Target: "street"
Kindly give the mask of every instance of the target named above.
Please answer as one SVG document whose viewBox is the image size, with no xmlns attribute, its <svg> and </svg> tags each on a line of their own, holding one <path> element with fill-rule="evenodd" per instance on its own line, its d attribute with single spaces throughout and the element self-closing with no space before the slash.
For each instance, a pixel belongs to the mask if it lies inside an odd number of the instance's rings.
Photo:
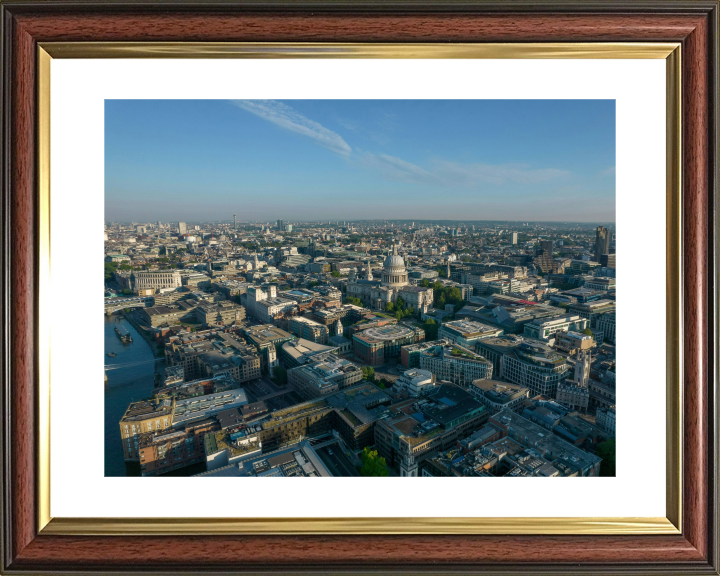
<svg viewBox="0 0 720 576">
<path fill-rule="evenodd" d="M 333 444 L 315 450 L 332 475 L 336 477 L 357 477 L 360 475 L 352 464 L 343 453 L 339 445 Z M 332 455 L 328 452 L 332 450 Z"/>
</svg>

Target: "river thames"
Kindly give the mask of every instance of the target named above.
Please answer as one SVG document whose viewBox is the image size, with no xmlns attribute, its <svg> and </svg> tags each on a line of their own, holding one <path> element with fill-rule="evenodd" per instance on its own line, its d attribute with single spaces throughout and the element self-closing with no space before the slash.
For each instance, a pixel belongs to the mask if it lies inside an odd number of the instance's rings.
<svg viewBox="0 0 720 576">
<path fill-rule="evenodd" d="M 107 379 L 105 386 L 105 476 L 140 476 L 140 469 L 138 464 L 125 464 L 120 435 L 119 422 L 130 402 L 150 397 L 153 391 L 155 370 L 164 368 L 164 360 L 160 359 L 156 360 L 149 345 L 132 325 L 125 319 L 114 316 L 105 318 L 105 363 Z M 122 325 L 131 335 L 133 343 L 122 344 L 114 329 L 117 324 Z M 116 353 L 117 357 L 108 357 L 107 353 Z"/>
</svg>

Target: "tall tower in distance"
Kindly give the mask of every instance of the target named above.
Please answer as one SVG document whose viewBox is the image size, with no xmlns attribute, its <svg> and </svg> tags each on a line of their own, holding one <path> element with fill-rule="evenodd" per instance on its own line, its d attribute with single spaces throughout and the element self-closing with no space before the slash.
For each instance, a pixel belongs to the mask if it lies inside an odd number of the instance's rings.
<svg viewBox="0 0 720 576">
<path fill-rule="evenodd" d="M 609 254 L 609 250 L 610 236 L 608 229 L 602 226 L 598 226 L 596 230 L 595 257 L 595 262 L 600 262 L 601 256 Z"/>
<path fill-rule="evenodd" d="M 233 229 L 236 229 L 237 228 L 236 215 L 236 214 L 233 215 L 234 221 Z"/>
</svg>

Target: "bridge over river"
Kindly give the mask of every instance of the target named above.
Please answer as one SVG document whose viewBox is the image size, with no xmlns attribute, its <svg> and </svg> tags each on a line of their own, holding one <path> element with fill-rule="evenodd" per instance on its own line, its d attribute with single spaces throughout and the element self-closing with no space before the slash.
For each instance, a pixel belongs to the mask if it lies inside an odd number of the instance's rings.
<svg viewBox="0 0 720 576">
<path fill-rule="evenodd" d="M 105 299 L 104 308 L 105 314 L 109 316 L 116 312 L 126 309 L 135 308 L 142 308 L 154 306 L 154 296 L 146 296 L 148 297 L 106 298 Z"/>
</svg>

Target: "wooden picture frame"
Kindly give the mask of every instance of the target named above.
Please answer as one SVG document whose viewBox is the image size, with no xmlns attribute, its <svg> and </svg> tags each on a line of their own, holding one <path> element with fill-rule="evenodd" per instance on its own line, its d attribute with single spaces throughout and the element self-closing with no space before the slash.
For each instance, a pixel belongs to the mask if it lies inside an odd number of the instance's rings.
<svg viewBox="0 0 720 576">
<path fill-rule="evenodd" d="M 2 2 L 2 207 L 1 263 L 3 307 L 0 313 L 3 394 L 2 461 L 3 494 L 2 573 L 201 572 L 521 572 L 640 572 L 717 574 L 720 565 L 718 533 L 717 326 L 717 157 L 718 1 L 527 3 L 328 2 L 319 4 L 284 1 L 275 2 L 181 3 L 121 1 L 111 3 L 74 1 Z M 668 183 L 680 192 L 680 203 L 667 203 L 670 228 L 674 219 L 678 234 L 669 241 L 669 293 L 679 296 L 679 306 L 667 305 L 678 339 L 667 367 L 681 384 L 682 398 L 668 398 L 677 415 L 674 437 L 669 436 L 669 462 L 676 453 L 677 474 L 668 474 L 668 518 L 673 530 L 629 529 L 569 533 L 560 526 L 526 532 L 521 524 L 477 531 L 453 528 L 392 530 L 387 534 L 371 528 L 335 532 L 332 526 L 290 526 L 281 533 L 264 525 L 238 536 L 235 528 L 216 525 L 215 533 L 193 534 L 192 526 L 173 530 L 167 522 L 133 523 L 51 522 L 48 513 L 48 479 L 43 468 L 48 449 L 45 376 L 47 351 L 39 311 L 43 300 L 39 288 L 47 271 L 48 217 L 43 190 L 47 188 L 48 135 L 42 112 L 48 105 L 40 86 L 48 65 L 47 54 L 87 55 L 87 42 L 106 46 L 105 58 L 126 55 L 122 43 L 142 42 L 148 55 L 154 46 L 172 47 L 177 43 L 214 43 L 217 56 L 225 43 L 332 43 L 336 45 L 410 44 L 569 43 L 575 44 L 624 43 L 628 46 L 656 43 L 678 44 L 667 64 L 679 82 L 668 91 L 678 97 L 679 115 L 668 117 L 669 150 Z M 174 55 L 189 56 L 181 48 Z"/>
</svg>

